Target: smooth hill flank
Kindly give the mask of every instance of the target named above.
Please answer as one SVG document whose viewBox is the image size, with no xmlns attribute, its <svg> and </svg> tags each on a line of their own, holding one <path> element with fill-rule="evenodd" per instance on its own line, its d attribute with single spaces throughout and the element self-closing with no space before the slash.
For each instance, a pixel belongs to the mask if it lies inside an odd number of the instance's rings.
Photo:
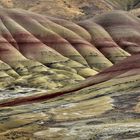
<svg viewBox="0 0 140 140">
<path fill-rule="evenodd" d="M 140 104 L 140 54 L 140 22 L 139 18 L 127 12 L 119 11 L 115 11 L 99 15 L 83 21 L 73 22 L 48 16 L 44 16 L 30 12 L 22 10 L 0 8 L 0 139 L 5 140 L 11 139 L 18 140 L 28 139 L 33 140 L 67 140 L 114 139 L 139 139 L 140 135 L 140 112 L 139 108 Z"/>
<path fill-rule="evenodd" d="M 1 69 L 5 74 L 6 78 L 10 77 L 8 81 L 3 81 L 1 78 L 1 88 L 4 88 L 8 86 L 24 86 L 29 87 L 44 88 L 48 90 L 57 89 L 73 84 L 77 83 L 99 73 L 105 69 L 110 67 L 120 62 L 124 59 L 134 54 L 139 53 L 139 24 L 139 19 L 136 17 L 131 15 L 126 12 L 118 11 L 100 15 L 85 21 L 78 22 L 77 24 L 63 19 L 59 19 L 46 16 L 43 16 L 22 10 L 10 10 L 2 8 L 0 10 L 1 11 L 0 30 L 1 37 L 0 38 L 1 43 L 0 54 L 0 58 L 2 62 L 7 64 L 11 70 L 12 74 L 6 71 L 3 71 L 3 66 Z M 120 22 L 119 18 L 123 19 Z M 131 35 L 133 37 L 131 40 Z M 13 78 L 16 80 L 11 80 Z M 117 18 L 113 18 L 116 16 Z"/>
<path fill-rule="evenodd" d="M 140 43 L 139 39 L 140 35 L 139 30 L 140 30 L 139 25 L 140 25 L 139 20 L 140 22 L 139 18 L 138 18 L 133 15 L 129 14 L 125 12 L 119 11 L 121 12 L 112 12 L 107 14 L 103 14 L 97 17 L 97 16 L 91 20 L 102 26 L 111 36 L 116 43 L 123 49 L 131 54 L 136 54 L 140 52 L 139 41 Z"/>
</svg>

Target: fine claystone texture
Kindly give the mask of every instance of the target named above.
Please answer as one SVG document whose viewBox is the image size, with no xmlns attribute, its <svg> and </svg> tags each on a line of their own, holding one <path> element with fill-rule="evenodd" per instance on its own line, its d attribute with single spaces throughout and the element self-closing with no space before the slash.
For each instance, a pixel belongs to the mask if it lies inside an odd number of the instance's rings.
<svg viewBox="0 0 140 140">
<path fill-rule="evenodd" d="M 0 8 L 0 139 L 3 140 L 93 140 L 104 140 L 139 139 L 140 135 L 140 62 L 140 22 L 139 18 L 127 12 L 119 11 L 115 11 L 99 15 L 83 21 L 73 22 L 62 19 L 41 15 L 22 10 Z"/>
</svg>

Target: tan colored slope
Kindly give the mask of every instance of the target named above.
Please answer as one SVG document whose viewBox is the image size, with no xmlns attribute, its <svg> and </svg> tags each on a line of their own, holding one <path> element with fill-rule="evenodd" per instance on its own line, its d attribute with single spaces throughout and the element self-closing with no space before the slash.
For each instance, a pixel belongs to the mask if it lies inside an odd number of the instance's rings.
<svg viewBox="0 0 140 140">
<path fill-rule="evenodd" d="M 41 14 L 49 15 L 61 18 L 69 19 L 73 20 L 74 19 L 78 20 L 82 18 L 83 19 L 91 17 L 94 15 L 109 11 L 116 9 L 128 10 L 137 7 L 137 0 L 23 0 L 25 1 L 19 0 L 0 0 L 0 4 L 5 7 L 8 8 L 19 8 L 24 9 L 35 12 Z"/>
<path fill-rule="evenodd" d="M 139 139 L 140 135 L 139 99 L 140 93 L 140 66 L 139 43 L 139 26 L 140 22 L 138 18 L 123 12 L 117 11 L 101 15 L 91 19 L 81 22 L 75 23 L 60 19 L 36 14 L 21 10 L 9 10 L 0 8 L 0 19 L 0 69 L 0 139 L 6 140 L 10 139 L 19 140 L 27 139 L 36 140 L 64 140 L 107 139 Z M 119 42 L 123 41 L 128 46 L 124 46 Z M 133 34 L 133 39 L 128 38 Z"/>
<path fill-rule="evenodd" d="M 94 66 L 96 71 L 96 69 L 101 69 L 111 66 L 111 62 L 108 61 L 93 45 L 86 41 L 82 38 L 76 34 L 71 31 L 60 26 L 56 26 L 56 25 L 52 23 L 51 27 L 50 24 L 47 20 L 42 23 L 44 26 L 37 22 L 35 20 L 19 14 L 19 15 L 15 13 L 13 16 L 11 13 L 11 17 L 25 28 L 30 32 L 33 34 L 44 43 L 49 46 L 51 47 L 63 55 L 69 58 L 79 62 L 85 62 L 81 59 L 81 61 L 78 57 L 78 54 L 76 54 L 77 50 L 86 61 L 88 65 L 94 69 Z M 102 62 L 99 66 L 95 66 L 96 64 L 98 60 L 99 63 Z M 95 60 L 91 58 L 95 56 L 97 56 L 97 58 Z M 54 38 L 53 44 L 52 42 L 51 44 L 51 39 Z M 69 42 L 67 42 L 61 38 L 62 37 L 68 41 Z M 48 39 L 48 34 L 51 37 L 49 38 Z M 73 52 L 70 51 L 70 49 L 72 50 L 73 48 Z M 30 24 L 26 24 L 28 21 Z M 39 21 L 40 19 L 35 18 Z M 56 44 L 54 41 L 57 40 Z M 75 53 L 74 51 L 73 47 L 74 49 L 75 47 Z M 32 27 L 29 25 L 31 25 L 32 22 Z M 21 19 L 25 18 L 24 19 L 24 20 Z M 33 29 L 36 28 L 36 30 Z M 61 42 L 64 41 L 64 43 Z M 65 27 L 65 22 L 64 25 Z M 59 37 L 58 35 L 59 33 Z M 84 64 L 86 63 L 82 63 Z M 16 18 L 17 17 L 19 18 Z M 63 24 L 62 25 L 63 27 Z"/>
<path fill-rule="evenodd" d="M 86 90 L 86 88 L 89 88 L 93 86 L 98 87 L 98 85 L 100 89 L 100 84 L 103 85 L 107 83 L 112 84 L 116 84 L 117 86 L 116 90 L 119 90 L 118 86 L 120 86 L 115 82 L 123 82 L 123 80 L 127 82 L 127 78 L 128 80 L 128 84 L 130 83 L 129 87 L 128 85 L 124 83 L 124 87 L 125 86 L 131 89 L 131 86 L 137 87 L 139 83 L 139 74 L 140 65 L 139 60 L 140 60 L 140 56 L 138 54 L 127 58 L 111 67 L 107 69 L 92 77 L 91 77 L 84 81 L 74 85 L 70 85 L 58 90 L 58 89 L 53 91 L 35 95 L 25 97 L 25 98 L 19 98 L 12 99 L 12 98 L 7 101 L 7 100 L 2 103 L 2 107 L 4 105 L 9 105 L 18 104 L 35 101 L 46 100 L 62 95 L 66 95 L 70 93 L 74 93 L 81 90 Z M 110 90 L 114 90 L 114 89 L 111 88 L 107 86 L 108 89 Z M 119 77 L 121 79 L 123 79 L 118 81 Z M 133 79 L 134 77 L 134 81 Z M 122 88 L 121 86 L 120 88 Z M 101 91 L 102 93 L 102 90 Z"/>
<path fill-rule="evenodd" d="M 132 54 L 130 54 L 119 47 L 114 41 L 108 32 L 101 26 L 89 20 L 85 21 L 79 22 L 79 26 L 80 25 L 87 30 L 88 30 L 91 35 L 92 39 L 92 42 L 97 48 L 101 52 L 113 63 L 117 63 L 131 55 Z"/>
<path fill-rule="evenodd" d="M 34 87 L 43 87 L 49 89 L 57 88 L 62 87 L 69 83 L 73 84 L 74 83 L 79 81 L 84 80 L 84 78 L 88 77 L 97 73 L 96 71 L 91 69 L 88 65 L 86 61 L 82 56 L 69 42 L 59 35 L 51 30 L 44 27 L 40 23 L 33 19 L 27 21 L 22 19 L 21 25 L 14 20 L 14 16 L 8 16 L 8 11 L 6 14 L 6 10 L 2 9 L 1 14 L 1 52 L 1 60 L 5 62 L 11 66 L 21 77 L 14 81 L 15 84 L 20 85 L 24 85 Z M 29 30 L 29 24 L 33 24 L 33 29 Z M 34 28 L 38 28 L 37 32 L 32 32 Z M 79 57 L 79 59 L 73 59 L 74 55 Z M 85 42 L 81 37 L 81 41 Z M 78 60 L 77 62 L 72 60 Z M 32 69 L 36 67 L 36 70 Z M 20 17 L 16 16 L 20 19 Z M 80 38 L 77 34 L 78 38 Z M 25 17 L 20 16 L 23 18 Z M 53 40 L 51 39 L 56 38 Z"/>
<path fill-rule="evenodd" d="M 134 54 L 139 53 L 140 49 L 139 45 L 140 45 L 139 39 L 140 35 L 139 33 L 140 29 L 139 27 L 140 23 L 139 22 L 139 18 L 138 18 L 131 14 L 129 14 L 125 12 L 119 11 L 121 12 L 113 12 L 106 14 L 104 14 L 100 16 L 94 18 L 93 21 L 99 24 L 105 28 L 119 46 L 123 49 L 132 54 Z M 129 20 L 129 24 L 128 22 Z"/>
<path fill-rule="evenodd" d="M 9 10 L 1 8 L 1 37 L 2 42 L 1 43 L 5 42 L 7 43 L 5 47 L 8 49 L 5 55 L 5 51 L 1 46 L 1 60 L 9 64 L 21 77 L 15 81 L 15 84 L 21 84 L 35 87 L 37 86 L 46 88 L 49 87 L 48 89 L 59 88 L 64 86 L 69 83 L 73 84 L 86 78 L 92 76 L 116 63 L 117 63 L 128 57 L 132 54 L 134 54 L 133 50 L 138 53 L 139 47 L 135 50 L 135 46 L 131 46 L 130 50 L 122 46 L 121 41 L 119 44 L 119 39 L 127 44 L 134 44 L 139 45 L 138 37 L 139 35 L 136 31 L 138 32 L 139 28 L 139 19 L 135 17 L 124 12 L 118 11 L 106 14 L 101 15 L 91 19 L 81 22 L 75 23 L 60 19 L 46 16 L 43 16 L 22 10 L 21 11 L 15 10 Z M 131 35 L 134 34 L 134 39 L 129 41 L 130 37 L 125 36 L 124 32 L 128 25 L 127 24 L 129 22 L 131 28 L 127 29 L 131 31 Z M 114 19 L 114 15 L 122 18 L 121 24 L 119 19 Z M 123 33 L 124 36 L 119 36 L 118 32 Z M 51 80 L 52 82 L 51 86 L 47 86 L 47 85 Z M 121 25 L 121 26 L 115 28 L 114 24 Z M 32 70 L 32 67 L 36 67 L 36 71 Z M 52 71 L 52 74 L 47 73 L 47 71 Z"/>
<path fill-rule="evenodd" d="M 37 33 L 41 34 L 40 29 L 44 33 L 43 36 L 48 35 L 49 37 L 49 32 L 44 32 L 48 28 L 53 31 L 53 27 L 59 30 L 55 33 L 57 33 L 67 40 L 70 44 L 73 40 L 70 38 L 72 37 L 75 39 L 82 39 L 79 47 L 83 47 L 81 43 L 86 43 L 86 41 L 75 33 L 64 28 L 69 25 L 64 23 L 64 27 L 58 26 L 58 22 L 52 26 L 48 23 L 53 23 L 52 21 L 48 22 L 44 17 L 44 22 L 41 22 L 42 18 L 31 14 L 34 19 L 39 20 L 40 24 L 34 20 L 28 19 L 24 14 L 20 13 L 16 14 L 16 11 L 11 11 L 9 10 L 6 17 L 3 14 L 2 20 L 8 30 L 16 41 L 19 50 L 22 54 L 28 58 L 28 59 L 18 61 L 32 76 L 28 76 L 26 80 L 30 83 L 29 86 L 40 86 L 44 84 L 50 89 L 62 87 L 66 86 L 65 80 L 67 80 L 71 77 L 73 81 L 74 80 L 78 81 L 83 80 L 82 77 L 77 77 L 79 76 L 75 74 L 80 71 L 80 67 L 85 67 L 74 61 L 72 61 L 67 63 L 68 59 L 60 55 L 60 59 L 55 59 L 57 60 L 53 65 L 53 61 L 50 57 L 50 62 L 44 62 L 44 61 L 49 53 L 43 58 L 37 59 L 37 55 L 39 55 L 39 50 L 35 49 L 37 51 L 35 55 L 33 48 L 32 50 L 31 45 L 32 41 L 33 42 L 38 45 L 43 51 L 50 49 L 39 41 L 43 42 L 42 38 L 38 38 Z M 123 61 L 125 63 L 119 63 L 113 67 L 110 68 L 100 73 L 94 77 L 87 80 L 77 85 L 64 88 L 64 89 L 48 93 L 49 95 L 42 94 L 35 96 L 24 98 L 20 100 L 15 99 L 14 104 L 19 103 L 35 100 L 46 98 L 46 99 L 51 98 L 60 94 L 66 94 L 69 92 L 75 91 L 86 87 L 107 81 L 117 76 L 127 72 L 131 74 L 137 74 L 137 70 L 135 73 L 135 69 L 139 68 L 139 63 L 137 62 L 134 60 L 140 58 L 133 56 Z M 102 63 L 104 59 L 113 61 L 114 56 L 113 51 L 121 54 L 123 59 L 130 55 L 118 46 L 113 40 L 110 36 L 112 30 L 109 31 L 109 35 L 103 28 L 104 27 L 106 30 L 106 21 L 102 19 L 106 18 L 110 19 L 110 24 L 112 21 L 113 15 L 117 14 L 121 16 L 125 17 L 121 24 L 121 25 L 126 24 L 125 18 L 128 18 L 128 15 L 120 12 L 118 12 L 99 16 L 93 20 L 101 25 L 102 27 L 94 23 L 90 24 L 91 20 L 79 24 L 87 30 L 90 34 L 93 42 L 96 41 L 95 37 L 99 38 L 99 34 L 106 39 L 108 39 L 114 43 L 114 51 L 108 50 L 104 50 L 107 48 L 98 48 L 98 42 L 95 43 L 95 45 L 106 57 L 99 61 L 98 65 Z M 43 75 L 42 71 L 47 73 L 48 70 L 54 70 L 51 72 L 57 72 L 50 75 L 50 76 L 43 77 L 45 73 Z M 38 32 L 34 32 L 26 23 L 33 23 L 33 27 L 38 28 Z M 97 73 L 89 68 L 85 68 L 85 73 L 90 75 L 89 70 L 91 73 L 91 75 Z M 15 34 L 16 32 L 20 34 L 21 33 L 28 36 L 24 38 L 18 38 L 18 35 Z M 43 65 L 30 60 L 28 60 L 29 58 L 36 60 L 48 66 L 48 67 L 43 66 Z M 13 64 L 17 61 L 11 59 L 11 61 L 7 59 L 7 64 L 10 61 L 9 65 Z M 133 20 L 134 23 L 138 20 L 130 16 L 130 24 Z M 41 67 L 41 69 L 35 69 L 38 71 L 33 71 L 32 68 L 33 66 Z M 34 57 L 29 57 L 28 53 L 33 53 Z M 79 65 L 79 69 L 77 72 L 73 69 L 77 70 L 77 63 Z M 71 73 L 63 72 L 66 70 L 71 70 Z M 75 73 L 74 77 L 70 76 L 73 71 Z M 97 32 L 90 30 L 94 27 L 97 31 Z M 50 80 L 52 80 L 52 84 L 47 85 Z M 66 84 L 73 84 L 74 82 L 70 81 Z M 109 52 L 112 56 L 112 60 L 108 55 Z M 61 32 L 62 28 L 66 34 L 61 34 L 64 32 Z M 55 55 L 58 53 L 53 50 L 54 48 L 52 50 Z M 132 59 L 135 62 L 128 62 Z M 84 74 L 77 73 L 84 77 Z M 108 43 L 105 47 L 110 47 Z M 94 59 L 97 57 L 93 57 L 90 59 Z M 3 58 L 3 61 L 6 61 L 6 59 Z M 67 64 L 70 67 L 66 68 Z M 18 17 L 21 21 L 19 23 Z M 132 67 L 134 70 L 131 71 Z M 80 54 L 82 53 L 78 50 Z M 59 64 L 54 64 L 57 62 Z M 24 19 L 24 22 L 21 20 Z M 16 20 L 15 15 L 17 18 Z M 40 25 L 43 24 L 44 26 Z M 88 26 L 86 25 L 91 24 Z M 20 85 L 20 79 L 19 82 Z M 134 42 L 137 43 L 139 42 Z M 26 51 L 21 51 L 24 50 Z M 59 52 L 58 55 L 59 57 Z"/>
<path fill-rule="evenodd" d="M 105 139 L 106 137 L 104 133 L 109 135 L 111 139 L 118 138 L 120 139 L 133 137 L 134 138 L 139 139 L 139 135 L 140 131 L 139 126 L 139 115 L 137 109 L 138 104 L 139 106 L 138 96 L 139 98 L 139 87 L 140 77 L 139 72 L 134 75 L 130 72 L 125 78 L 124 74 L 105 82 L 75 91 L 71 92 L 68 94 L 54 98 L 53 99 L 36 103 L 25 104 L 21 106 L 11 106 L 0 109 L 1 113 L 1 117 L 3 118 L 0 122 L 0 136 L 5 140 L 10 136 L 16 139 L 28 138 L 33 139 L 52 139 L 69 139 L 71 140 L 87 138 L 101 138 Z M 133 60 L 132 63 L 128 61 L 128 65 L 129 64 L 133 64 Z M 133 65 L 133 71 L 135 68 Z M 116 68 L 120 65 L 118 64 Z M 125 60 L 124 63 L 127 63 Z"/>
<path fill-rule="evenodd" d="M 133 9 L 129 11 L 130 13 L 138 17 L 140 17 L 140 8 L 135 8 L 137 9 Z"/>
</svg>

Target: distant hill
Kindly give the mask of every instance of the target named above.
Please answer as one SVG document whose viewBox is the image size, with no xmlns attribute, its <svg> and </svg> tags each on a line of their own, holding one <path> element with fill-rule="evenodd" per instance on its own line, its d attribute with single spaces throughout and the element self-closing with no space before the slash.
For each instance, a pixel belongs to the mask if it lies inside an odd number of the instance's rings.
<svg viewBox="0 0 140 140">
<path fill-rule="evenodd" d="M 140 1 L 138 0 L 0 0 L 1 5 L 5 7 L 12 8 L 20 8 L 24 9 L 38 13 L 43 14 L 49 14 L 49 15 L 61 18 L 77 20 L 86 18 L 91 17 L 94 15 L 99 14 L 104 12 L 109 11 L 116 9 L 123 10 L 129 10 L 134 8 L 138 8 L 140 5 Z"/>
</svg>

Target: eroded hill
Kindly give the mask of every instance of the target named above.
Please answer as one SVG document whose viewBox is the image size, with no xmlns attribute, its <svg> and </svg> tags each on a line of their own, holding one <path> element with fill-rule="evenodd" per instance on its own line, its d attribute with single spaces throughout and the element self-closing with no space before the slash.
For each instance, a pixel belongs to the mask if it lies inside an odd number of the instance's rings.
<svg viewBox="0 0 140 140">
<path fill-rule="evenodd" d="M 115 11 L 99 15 L 83 21 L 79 21 L 75 23 L 63 19 L 47 16 L 43 16 L 22 10 L 8 9 L 0 8 L 0 86 L 1 90 L 0 95 L 0 138 L 4 140 L 10 139 L 19 140 L 27 139 L 36 140 L 57 140 L 68 139 L 72 140 L 107 139 L 139 139 L 140 135 L 140 102 L 139 98 L 140 70 L 140 20 L 135 16 L 127 12 L 119 11 Z"/>
</svg>

